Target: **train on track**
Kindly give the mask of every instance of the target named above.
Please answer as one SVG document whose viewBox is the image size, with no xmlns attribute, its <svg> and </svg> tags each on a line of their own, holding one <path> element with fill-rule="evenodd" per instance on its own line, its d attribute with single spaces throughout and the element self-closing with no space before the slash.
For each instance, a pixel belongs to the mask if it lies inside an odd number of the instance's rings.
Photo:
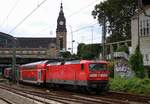
<svg viewBox="0 0 150 104">
<path fill-rule="evenodd" d="M 81 60 L 61 61 L 55 61 L 53 62 L 48 60 L 44 60 L 44 61 L 35 62 L 22 65 L 19 66 L 15 72 L 15 80 L 19 81 L 20 82 L 35 84 L 40 85 L 45 85 L 49 87 L 66 87 L 70 86 L 73 88 L 81 89 L 82 90 L 89 91 L 93 90 L 97 92 L 105 91 L 108 89 L 109 73 L 108 66 L 108 62 L 106 61 L 85 60 Z M 12 72 L 11 68 L 5 68 L 4 71 L 4 77 L 7 78 L 11 79 L 12 73 Z"/>
</svg>

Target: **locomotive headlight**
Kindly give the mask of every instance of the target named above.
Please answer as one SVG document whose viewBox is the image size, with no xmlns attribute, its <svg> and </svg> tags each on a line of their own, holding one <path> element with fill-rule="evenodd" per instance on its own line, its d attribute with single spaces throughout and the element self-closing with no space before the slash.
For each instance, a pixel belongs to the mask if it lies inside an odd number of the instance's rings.
<svg viewBox="0 0 150 104">
<path fill-rule="evenodd" d="M 97 77 L 99 75 L 95 74 L 90 74 L 90 77 Z"/>
<path fill-rule="evenodd" d="M 108 74 L 100 74 L 100 77 L 108 77 Z"/>
</svg>

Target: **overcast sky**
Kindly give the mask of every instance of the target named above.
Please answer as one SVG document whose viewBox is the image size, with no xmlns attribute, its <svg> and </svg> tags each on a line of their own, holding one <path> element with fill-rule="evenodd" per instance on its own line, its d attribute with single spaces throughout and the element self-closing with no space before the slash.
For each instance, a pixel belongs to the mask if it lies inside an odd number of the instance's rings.
<svg viewBox="0 0 150 104">
<path fill-rule="evenodd" d="M 33 11 L 44 0 L 0 0 L 0 14 L 1 12 L 0 21 L 0 31 L 6 33 L 10 34 L 16 37 L 55 37 L 56 35 L 56 30 L 57 18 L 60 10 L 60 6 L 61 0 L 47 0 L 26 19 L 21 23 L 21 21 Z M 73 32 L 73 37 L 75 41 L 74 44 L 74 51 L 76 51 L 76 46 L 80 43 L 87 43 L 85 44 L 92 43 L 100 43 L 101 41 L 101 27 L 97 24 L 97 20 L 94 20 L 92 16 L 91 17 L 91 12 L 94 8 L 95 5 L 99 3 L 104 0 L 62 0 L 63 4 L 63 8 L 66 19 L 67 24 L 67 47 L 72 49 L 71 44 L 71 28 Z"/>
</svg>

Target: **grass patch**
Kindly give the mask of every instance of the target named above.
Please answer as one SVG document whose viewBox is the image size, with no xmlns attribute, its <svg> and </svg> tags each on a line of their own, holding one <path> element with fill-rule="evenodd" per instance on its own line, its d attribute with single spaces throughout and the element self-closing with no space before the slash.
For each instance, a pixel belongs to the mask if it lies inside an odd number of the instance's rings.
<svg viewBox="0 0 150 104">
<path fill-rule="evenodd" d="M 139 94 L 150 94 L 150 79 L 148 78 L 141 79 L 137 78 L 125 78 L 117 77 L 119 78 L 110 79 L 110 90 L 115 91 L 125 92 Z"/>
</svg>

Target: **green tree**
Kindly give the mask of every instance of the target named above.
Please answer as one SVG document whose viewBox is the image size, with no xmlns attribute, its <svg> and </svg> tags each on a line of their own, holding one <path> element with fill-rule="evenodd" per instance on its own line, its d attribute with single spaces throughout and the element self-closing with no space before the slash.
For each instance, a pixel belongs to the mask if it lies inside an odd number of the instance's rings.
<svg viewBox="0 0 150 104">
<path fill-rule="evenodd" d="M 77 48 L 77 56 L 81 58 L 82 56 L 82 52 L 83 54 L 85 44 L 84 43 L 80 43 Z"/>
<path fill-rule="evenodd" d="M 136 76 L 140 78 L 144 78 L 145 76 L 145 72 L 143 62 L 143 57 L 140 51 L 139 44 L 136 48 L 135 53 L 132 55 L 131 56 L 129 61 L 131 65 L 132 70 L 135 72 Z"/>
<path fill-rule="evenodd" d="M 77 54 L 80 58 L 85 59 L 92 59 L 100 57 L 99 56 L 99 52 L 100 54 L 101 49 L 100 45 L 96 44 L 90 44 L 86 45 L 82 43 L 78 45 L 78 49 Z"/>
<path fill-rule="evenodd" d="M 126 45 L 122 45 L 118 47 L 116 51 L 119 52 L 124 52 L 128 54 L 129 54 L 129 50 L 127 46 Z"/>
<path fill-rule="evenodd" d="M 63 58 L 71 58 L 71 53 L 68 51 L 64 52 L 62 52 L 60 53 Z"/>
<path fill-rule="evenodd" d="M 136 4 L 135 0 L 106 0 L 108 1 L 101 2 L 101 3 L 96 5 L 94 10 L 92 11 L 92 15 L 97 19 L 100 25 L 104 24 L 103 23 L 103 18 L 107 19 L 106 20 L 106 23 L 108 28 L 107 28 L 110 35 L 110 36 L 107 37 L 107 42 L 112 42 L 124 40 L 129 39 L 131 39 L 131 17 L 135 14 Z"/>
</svg>

